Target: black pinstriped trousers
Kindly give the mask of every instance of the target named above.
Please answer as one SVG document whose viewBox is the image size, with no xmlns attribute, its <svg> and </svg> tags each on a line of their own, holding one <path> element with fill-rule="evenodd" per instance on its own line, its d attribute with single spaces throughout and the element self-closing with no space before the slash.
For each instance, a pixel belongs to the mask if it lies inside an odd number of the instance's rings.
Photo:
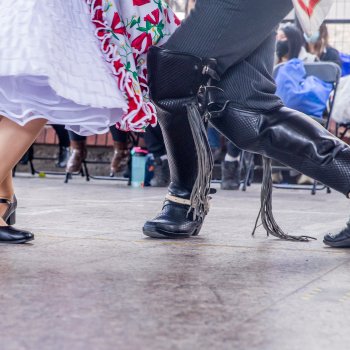
<svg viewBox="0 0 350 350">
<path fill-rule="evenodd" d="M 279 98 L 275 95 L 276 87 L 271 75 L 273 68 L 275 41 L 275 29 L 284 17 L 291 11 L 293 6 L 291 0 L 197 0 L 195 8 L 167 42 L 165 48 L 204 57 L 216 58 L 218 62 L 218 69 L 222 79 L 218 84 L 225 92 L 218 95 L 218 99 L 228 100 L 232 101 L 232 105 L 237 108 L 263 112 L 271 110 L 283 105 Z"/>
</svg>

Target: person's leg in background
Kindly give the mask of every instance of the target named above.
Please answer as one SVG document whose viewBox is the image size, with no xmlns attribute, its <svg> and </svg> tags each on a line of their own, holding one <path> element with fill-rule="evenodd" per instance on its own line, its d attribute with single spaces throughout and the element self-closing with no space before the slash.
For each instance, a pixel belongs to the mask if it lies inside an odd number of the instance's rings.
<svg viewBox="0 0 350 350">
<path fill-rule="evenodd" d="M 60 125 L 54 124 L 55 125 L 51 125 L 55 131 L 57 135 L 59 142 L 59 150 L 57 158 L 56 167 L 61 168 L 65 168 L 67 164 L 69 157 L 70 140 L 68 130 L 66 130 L 64 125 Z"/>
<path fill-rule="evenodd" d="M 28 123 L 23 127 L 4 117 L 0 117 L 0 200 L 0 242 L 13 243 L 24 243 L 33 239 L 34 237 L 32 233 L 25 231 L 16 229 L 8 224 L 14 224 L 14 219 L 16 207 L 16 202 L 14 196 L 14 191 L 12 179 L 12 170 L 36 138 L 46 123 L 45 119 L 37 119 Z"/>
<path fill-rule="evenodd" d="M 115 126 L 111 126 L 110 131 L 112 135 L 114 143 L 114 153 L 113 157 L 111 161 L 110 170 L 111 176 L 114 176 L 119 173 L 124 173 L 127 169 L 128 164 L 130 157 L 130 151 L 128 148 L 128 133 L 124 131 L 118 130 Z"/>
<path fill-rule="evenodd" d="M 240 165 L 241 155 L 242 151 L 230 142 L 228 140 L 227 145 L 227 152 L 224 159 L 221 164 L 221 172 L 222 176 L 221 181 L 221 189 L 226 190 L 238 190 L 240 186 Z"/>
<path fill-rule="evenodd" d="M 86 137 L 84 136 L 79 135 L 71 131 L 68 131 L 70 141 L 71 149 L 71 153 L 69 158 L 67 162 L 66 171 L 66 172 L 71 174 L 72 173 L 80 172 L 82 168 L 82 164 L 84 160 L 85 160 L 87 156 L 87 152 Z"/>
<path fill-rule="evenodd" d="M 222 141 L 222 137 L 220 133 L 214 128 L 210 126 L 209 126 L 207 130 L 208 136 L 208 141 L 213 155 L 213 159 L 214 163 L 221 163 L 225 154 L 224 148 L 225 148 Z"/>
<path fill-rule="evenodd" d="M 153 154 L 154 158 L 154 175 L 150 183 L 152 187 L 165 187 L 169 185 L 170 181 L 170 176 L 168 160 L 164 141 L 161 128 L 160 128 L 159 124 L 155 127 L 148 127 L 144 135 L 144 139 L 147 148 L 149 152 Z"/>
</svg>

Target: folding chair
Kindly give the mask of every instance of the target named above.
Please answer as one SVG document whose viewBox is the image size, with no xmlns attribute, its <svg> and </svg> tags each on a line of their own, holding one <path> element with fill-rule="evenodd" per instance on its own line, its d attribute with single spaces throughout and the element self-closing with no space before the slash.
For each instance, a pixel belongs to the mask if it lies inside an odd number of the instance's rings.
<svg viewBox="0 0 350 350">
<path fill-rule="evenodd" d="M 330 120 L 332 113 L 339 80 L 341 76 L 341 70 L 339 66 L 332 62 L 315 62 L 304 64 L 307 76 L 315 76 L 324 81 L 332 84 L 333 88 L 329 98 L 328 105 L 322 119 L 311 115 L 309 117 L 315 120 L 327 129 L 328 129 Z M 327 189 L 327 193 L 330 193 L 330 189 L 323 185 L 319 185 L 315 179 L 313 185 L 276 184 L 274 184 L 274 188 L 289 189 L 296 189 L 311 190 L 311 194 L 315 195 L 317 190 Z M 250 165 L 248 166 L 251 170 L 247 172 L 244 182 L 244 188 L 249 183 L 249 179 L 253 171 L 262 167 L 254 165 L 254 157 L 250 157 Z M 281 171 L 286 170 L 291 170 L 291 168 L 282 165 L 280 166 L 273 166 L 273 170 Z M 273 77 L 276 79 L 279 69 L 285 64 L 283 63 L 276 66 L 273 73 Z M 243 156 L 247 157 L 247 151 Z"/>
</svg>

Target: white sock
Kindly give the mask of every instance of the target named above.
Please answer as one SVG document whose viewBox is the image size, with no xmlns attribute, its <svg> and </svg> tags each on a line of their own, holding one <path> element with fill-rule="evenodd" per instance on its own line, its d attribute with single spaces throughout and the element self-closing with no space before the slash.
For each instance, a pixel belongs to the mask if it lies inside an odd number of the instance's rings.
<svg viewBox="0 0 350 350">
<path fill-rule="evenodd" d="M 239 161 L 240 159 L 240 155 L 236 157 L 233 157 L 228 154 L 226 154 L 224 160 L 225 161 L 230 162 Z"/>
</svg>

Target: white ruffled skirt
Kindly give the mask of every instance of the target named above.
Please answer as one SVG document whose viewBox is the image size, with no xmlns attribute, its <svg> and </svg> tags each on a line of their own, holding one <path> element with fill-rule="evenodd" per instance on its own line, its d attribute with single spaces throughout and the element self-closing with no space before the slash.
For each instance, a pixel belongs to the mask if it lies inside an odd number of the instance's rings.
<svg viewBox="0 0 350 350">
<path fill-rule="evenodd" d="M 0 38 L 0 114 L 22 125 L 35 118 L 46 118 L 50 123 L 63 124 L 69 129 L 83 135 L 107 132 L 110 126 L 119 122 L 123 114 L 128 108 L 126 100 L 119 88 L 106 61 L 103 56 L 95 32 L 95 28 L 90 19 L 89 10 L 84 0 L 12 0 L 0 2 L 1 33 Z"/>
</svg>

